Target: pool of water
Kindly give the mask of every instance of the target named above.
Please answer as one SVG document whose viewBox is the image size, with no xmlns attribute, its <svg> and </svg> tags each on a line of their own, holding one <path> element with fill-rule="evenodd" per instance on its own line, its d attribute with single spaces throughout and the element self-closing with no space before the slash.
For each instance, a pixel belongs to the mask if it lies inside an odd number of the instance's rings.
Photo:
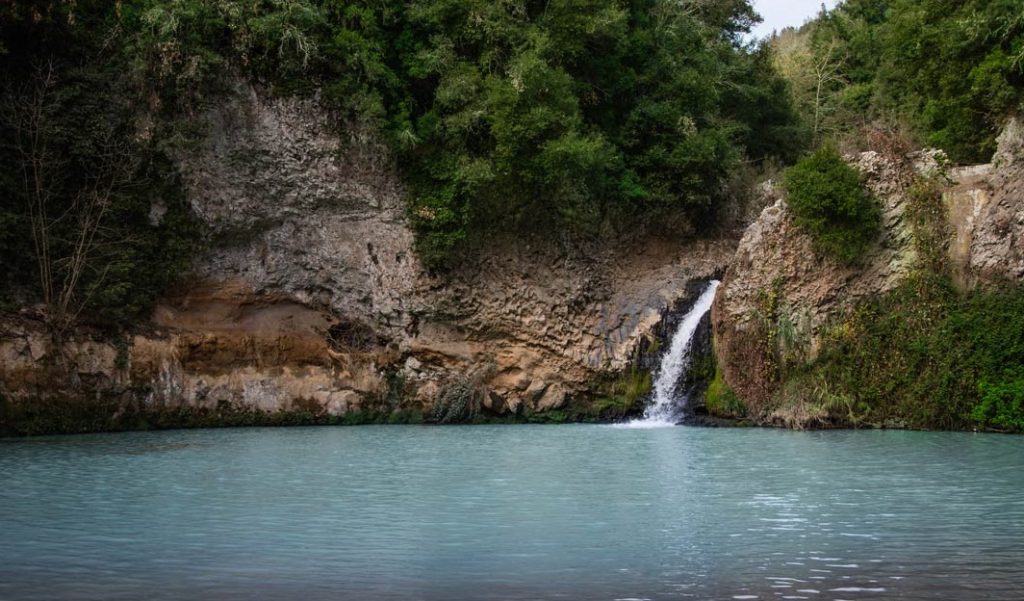
<svg viewBox="0 0 1024 601">
<path fill-rule="evenodd" d="M 839 599 L 1020 600 L 1024 594 L 1024 437 L 916 432 L 795 432 L 749 429 L 626 429 L 596 426 L 394 427 L 176 431 L 0 441 L 0 599 L 209 599 L 392 600 Z"/>
</svg>

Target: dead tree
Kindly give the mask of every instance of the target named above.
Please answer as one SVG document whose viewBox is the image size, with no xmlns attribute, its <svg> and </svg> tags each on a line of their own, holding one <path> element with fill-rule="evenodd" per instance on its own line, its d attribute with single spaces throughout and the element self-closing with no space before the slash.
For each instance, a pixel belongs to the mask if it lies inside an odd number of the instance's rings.
<svg viewBox="0 0 1024 601">
<path fill-rule="evenodd" d="M 13 134 L 13 145 L 20 162 L 26 214 L 29 222 L 45 316 L 55 347 L 60 351 L 67 333 L 76 323 L 91 297 L 103 282 L 107 269 L 98 259 L 97 252 L 104 241 L 109 211 L 117 195 L 131 185 L 138 165 L 130 141 L 110 128 L 101 128 L 89 142 L 96 151 L 85 174 L 70 174 L 73 165 L 58 135 L 64 128 L 74 131 L 80 124 L 61 123 L 57 70 L 51 61 L 37 66 L 21 88 L 6 91 L 3 117 Z"/>
<path fill-rule="evenodd" d="M 833 37 L 825 48 L 813 61 L 813 71 L 815 88 L 814 99 L 814 135 L 820 139 L 823 128 L 823 111 L 826 95 L 832 86 L 843 84 L 842 70 L 845 62 L 844 57 L 838 55 L 839 49 L 837 41 Z"/>
</svg>

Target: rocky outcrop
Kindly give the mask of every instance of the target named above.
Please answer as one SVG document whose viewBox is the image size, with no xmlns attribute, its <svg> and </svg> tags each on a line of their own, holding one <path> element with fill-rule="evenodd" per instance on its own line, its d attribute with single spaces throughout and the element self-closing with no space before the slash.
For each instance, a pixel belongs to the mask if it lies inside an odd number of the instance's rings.
<svg viewBox="0 0 1024 601">
<path fill-rule="evenodd" d="M 866 184 L 882 205 L 882 226 L 879 237 L 861 265 L 846 265 L 815 251 L 810 237 L 796 225 L 779 190 L 773 187 L 764 191 L 775 199 L 746 231 L 720 288 L 713 310 L 714 333 L 717 355 L 727 381 L 741 398 L 753 406 L 765 405 L 775 391 L 775 339 L 780 321 L 784 322 L 792 352 L 813 356 L 817 351 L 821 331 L 835 315 L 860 300 L 891 290 L 912 267 L 915 257 L 910 230 L 906 222 L 904 189 L 900 182 L 900 164 L 875 152 L 867 152 L 855 159 L 856 166 L 865 174 Z M 915 157 L 918 169 L 924 170 L 937 168 L 934 157 L 923 154 Z"/>
<path fill-rule="evenodd" d="M 1024 280 L 1024 127 L 1018 119 L 1012 119 L 999 138 L 999 149 L 993 158 L 992 164 L 956 170 L 953 175 L 957 183 L 946 195 L 945 199 L 953 237 L 950 246 L 950 257 L 955 280 L 964 288 Z"/>
<path fill-rule="evenodd" d="M 340 129 L 314 98 L 270 98 L 249 85 L 238 82 L 236 92 L 207 114 L 208 132 L 199 148 L 180 157 L 189 201 L 195 213 L 209 229 L 213 248 L 195 267 L 195 278 L 211 282 L 244 281 L 255 294 L 273 292 L 293 298 L 299 303 L 340 315 L 357 316 L 375 328 L 397 333 L 407 325 L 411 310 L 425 302 L 417 290 L 421 269 L 412 250 L 413 236 L 404 219 L 404 193 L 386 150 L 354 127 L 344 139 L 336 132 Z"/>
<path fill-rule="evenodd" d="M 861 301 L 891 291 L 914 269 L 918 259 L 908 208 L 907 188 L 911 180 L 901 172 L 909 164 L 918 174 L 937 175 L 942 156 L 933 152 L 915 153 L 907 161 L 869 152 L 850 159 L 865 175 L 866 185 L 882 203 L 882 227 L 878 238 L 859 265 L 843 265 L 814 251 L 810 237 L 797 227 L 788 211 L 782 192 L 769 187 L 772 202 L 746 231 L 724 279 L 712 312 L 717 358 L 727 382 L 755 413 L 768 405 L 778 390 L 777 365 L 780 361 L 807 361 L 817 354 L 824 332 L 837 318 Z M 952 170 L 943 201 L 946 211 L 944 229 L 950 234 L 944 249 L 955 281 L 965 288 L 1024 279 L 1024 157 L 1020 123 L 1013 121 L 1000 139 L 1000 149 L 993 164 Z"/>
<path fill-rule="evenodd" d="M 405 213 L 405 192 L 386 151 L 356 127 L 339 128 L 315 99 L 273 98 L 241 82 L 233 95 L 207 114 L 208 134 L 201 144 L 179 158 L 190 204 L 209 232 L 209 250 L 197 262 L 191 275 L 160 302 L 152 322 L 119 349 L 81 333 L 105 360 L 87 367 L 79 366 L 80 353 L 64 352 L 76 369 L 103 384 L 89 390 L 148 408 L 214 408 L 225 404 L 268 412 L 301 410 L 339 416 L 358 411 L 417 411 L 429 416 L 437 404 L 463 394 L 469 381 L 475 409 L 500 416 L 557 410 L 600 394 L 597 384 L 626 367 L 668 309 L 687 294 L 687 283 L 721 272 L 735 247 L 731 241 L 605 243 L 586 248 L 539 240 L 498 240 L 449 273 L 431 274 L 418 263 Z M 37 325 L 23 320 L 0 338 L 0 375 L 8 402 L 23 403 L 42 396 L 73 396 L 68 386 L 35 386 L 42 364 L 58 355 Z"/>
<path fill-rule="evenodd" d="M 1024 117 L 1018 115 L 1009 119 L 997 139 L 997 149 L 993 156 L 991 164 L 995 169 L 1004 171 L 1009 169 L 1021 167 L 1024 162 Z"/>
</svg>

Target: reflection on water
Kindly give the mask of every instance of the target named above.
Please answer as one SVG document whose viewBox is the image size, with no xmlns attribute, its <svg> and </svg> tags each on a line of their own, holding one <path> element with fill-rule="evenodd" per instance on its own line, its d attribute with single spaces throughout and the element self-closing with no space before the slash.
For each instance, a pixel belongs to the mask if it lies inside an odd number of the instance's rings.
<svg viewBox="0 0 1024 601">
<path fill-rule="evenodd" d="M 965 434 L 890 432 L 800 433 L 762 430 L 620 429 L 596 426 L 524 427 L 384 427 L 184 431 L 0 441 L 0 599 L 254 599 L 355 600 L 826 599 L 1019 600 L 1024 584 L 1024 438 Z"/>
</svg>

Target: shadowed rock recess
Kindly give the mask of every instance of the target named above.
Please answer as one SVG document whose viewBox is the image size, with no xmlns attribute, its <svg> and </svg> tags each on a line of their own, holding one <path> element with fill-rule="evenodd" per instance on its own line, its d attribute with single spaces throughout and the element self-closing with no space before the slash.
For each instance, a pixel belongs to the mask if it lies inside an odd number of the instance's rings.
<svg viewBox="0 0 1024 601">
<path fill-rule="evenodd" d="M 564 250 L 549 242 L 500 241 L 445 275 L 430 274 L 418 263 L 405 213 L 405 192 L 384 148 L 363 132 L 351 128 L 341 137 L 315 99 L 276 98 L 239 83 L 231 96 L 205 116 L 210 129 L 198 149 L 179 157 L 190 205 L 209 233 L 209 247 L 188 276 L 159 302 L 151 323 L 117 340 L 81 329 L 60 353 L 52 347 L 41 324 L 23 315 L 0 322 L 0 417 L 7 432 L 28 433 L 194 425 L 416 421 L 456 422 L 483 419 L 596 419 L 618 417 L 639 407 L 610 402 L 616 382 L 629 371 L 642 345 L 654 339 L 664 313 L 688 295 L 689 284 L 721 272 L 735 249 L 730 240 L 602 246 Z"/>
</svg>

